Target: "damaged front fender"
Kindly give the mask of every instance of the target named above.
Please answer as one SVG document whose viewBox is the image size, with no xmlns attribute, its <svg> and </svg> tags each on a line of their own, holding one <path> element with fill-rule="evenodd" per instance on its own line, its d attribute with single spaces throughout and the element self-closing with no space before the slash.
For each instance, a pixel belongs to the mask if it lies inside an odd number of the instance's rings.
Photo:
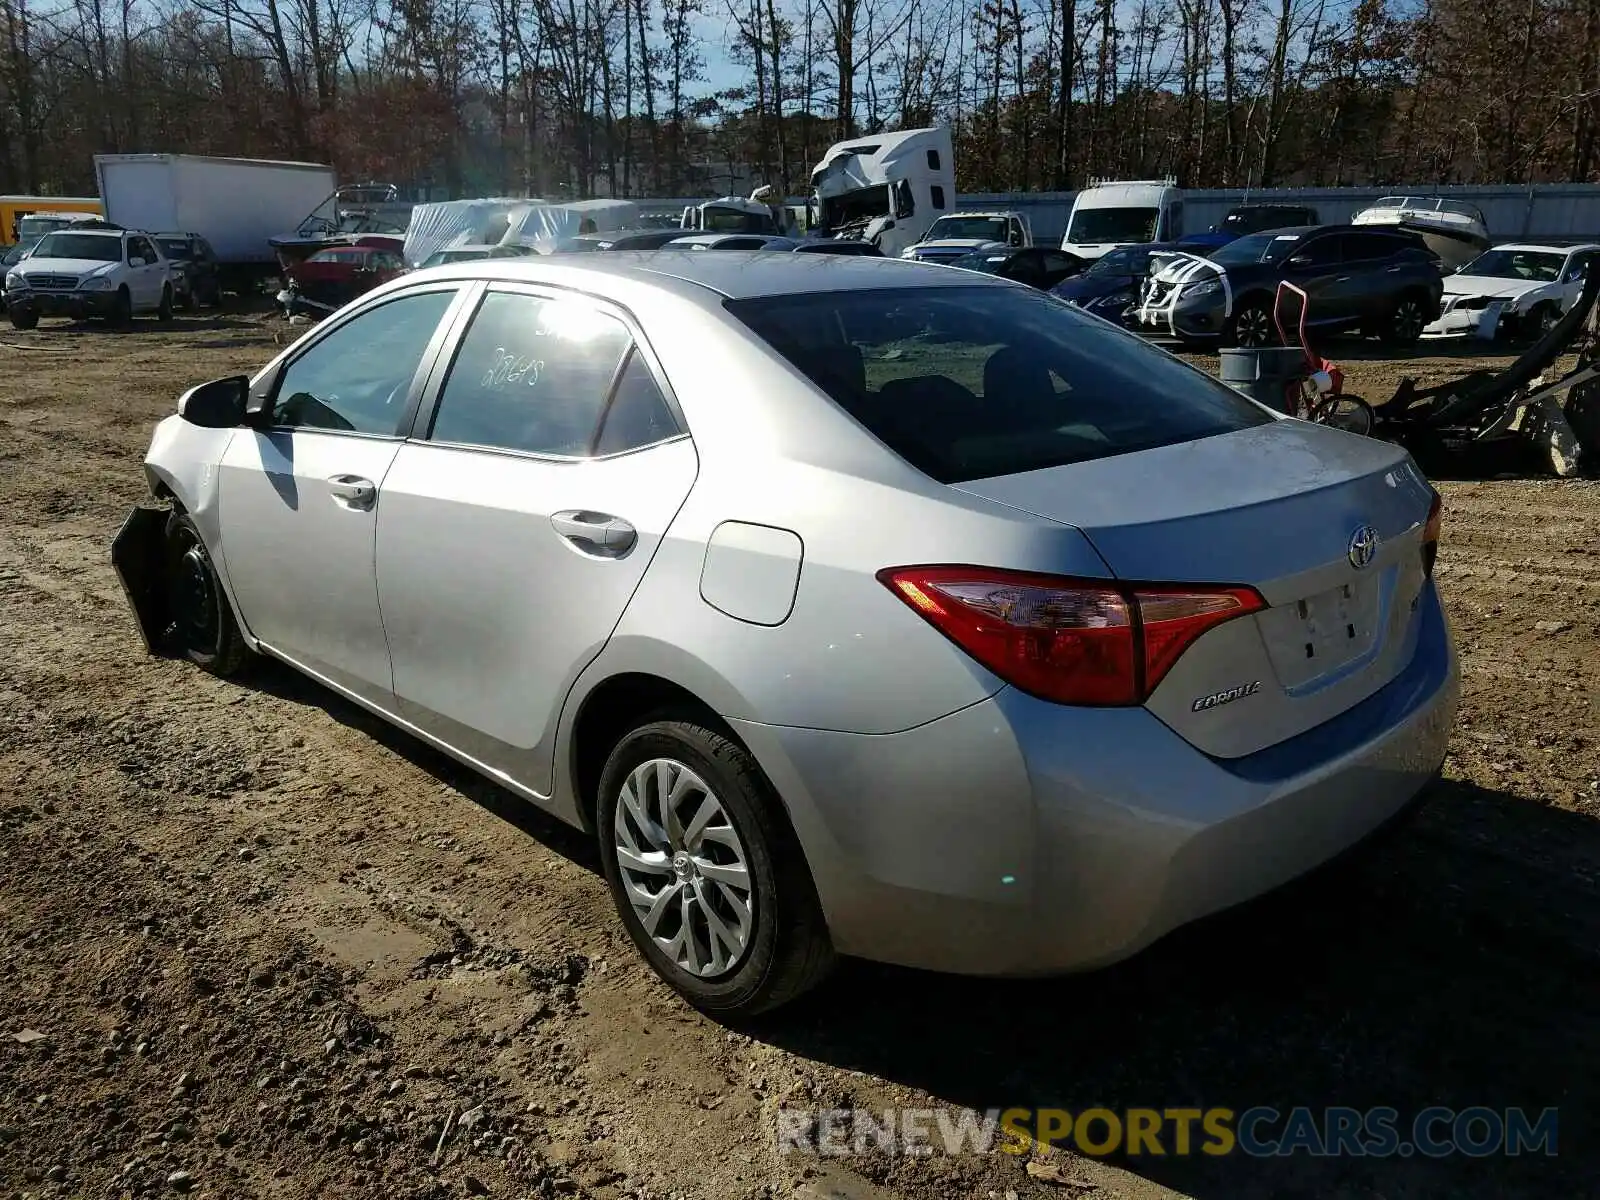
<svg viewBox="0 0 1600 1200">
<path fill-rule="evenodd" d="M 170 513 L 164 509 L 134 507 L 112 543 L 111 554 L 113 565 L 135 617 L 148 654 L 169 657 L 167 631 L 171 622 L 169 610 L 165 560 L 166 528 Z"/>
</svg>

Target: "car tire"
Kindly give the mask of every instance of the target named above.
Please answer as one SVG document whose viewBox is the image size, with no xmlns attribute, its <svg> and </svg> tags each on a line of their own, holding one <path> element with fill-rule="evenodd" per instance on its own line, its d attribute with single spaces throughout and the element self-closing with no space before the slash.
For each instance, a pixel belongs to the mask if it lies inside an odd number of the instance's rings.
<svg viewBox="0 0 1600 1200">
<path fill-rule="evenodd" d="M 171 285 L 164 285 L 157 311 L 157 319 L 164 323 L 170 323 L 174 317 L 174 300 Z"/>
<path fill-rule="evenodd" d="M 1522 332 L 1524 340 L 1530 343 L 1536 343 L 1541 340 L 1554 329 L 1561 319 L 1561 313 L 1557 305 L 1547 301 L 1535 306 L 1524 319 Z"/>
<path fill-rule="evenodd" d="M 219 677 L 233 677 L 242 672 L 256 657 L 239 630 L 229 602 L 197 526 L 186 513 L 174 512 L 166 526 L 166 571 L 169 635 L 175 652 L 199 668 Z"/>
<path fill-rule="evenodd" d="M 109 317 L 112 324 L 119 327 L 125 327 L 131 324 L 133 315 L 131 296 L 126 286 L 119 288 Z"/>
<path fill-rule="evenodd" d="M 1267 305 L 1259 300 L 1250 300 L 1240 305 L 1229 321 L 1225 345 L 1246 349 L 1254 349 L 1277 345 L 1278 339 L 1272 313 Z"/>
<path fill-rule="evenodd" d="M 8 314 L 10 322 L 15 329 L 23 331 L 33 330 L 37 326 L 39 318 L 38 313 L 31 311 L 20 311 L 12 308 Z"/>
<path fill-rule="evenodd" d="M 1415 346 L 1421 339 L 1422 331 L 1428 322 L 1422 297 L 1415 293 L 1408 292 L 1401 295 L 1395 302 L 1383 326 L 1380 337 L 1385 344 L 1399 348 Z"/>
<path fill-rule="evenodd" d="M 630 731 L 612 748 L 599 782 L 595 824 L 603 866 L 618 912 L 633 942 L 654 971 L 699 1010 L 725 1018 L 747 1017 L 782 1006 L 822 982 L 835 959 L 814 884 L 779 797 L 747 750 L 694 717 L 663 713 Z M 666 782 L 668 794 L 682 793 L 669 812 L 662 805 L 660 784 Z"/>
</svg>

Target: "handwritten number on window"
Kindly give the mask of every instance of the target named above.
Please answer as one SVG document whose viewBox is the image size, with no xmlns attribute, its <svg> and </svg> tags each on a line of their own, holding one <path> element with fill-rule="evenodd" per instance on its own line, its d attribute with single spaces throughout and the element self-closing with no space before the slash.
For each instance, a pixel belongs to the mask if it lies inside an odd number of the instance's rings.
<svg viewBox="0 0 1600 1200">
<path fill-rule="evenodd" d="M 544 361 L 530 356 L 521 356 L 502 347 L 497 347 L 490 365 L 481 382 L 481 387 L 487 390 L 502 391 L 510 385 L 525 382 L 528 387 L 536 386 L 545 365 Z"/>
</svg>

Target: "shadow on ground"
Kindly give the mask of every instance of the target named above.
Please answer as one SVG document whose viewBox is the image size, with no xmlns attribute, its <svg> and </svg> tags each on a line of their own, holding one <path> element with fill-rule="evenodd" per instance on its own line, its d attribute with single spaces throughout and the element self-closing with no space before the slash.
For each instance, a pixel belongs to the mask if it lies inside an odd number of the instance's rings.
<svg viewBox="0 0 1600 1200">
<path fill-rule="evenodd" d="M 1600 822 L 1509 794 L 1445 780 L 1408 824 L 1312 878 L 1175 934 L 1129 962 L 1087 976 L 1035 982 L 962 979 L 849 961 L 817 995 L 745 1029 L 760 1039 L 804 1057 L 926 1091 L 942 1103 L 965 1108 L 1229 1108 L 1394 1108 L 1400 1137 L 1409 1140 L 1412 1119 L 1428 1107 L 1558 1110 L 1556 1155 L 1326 1157 L 1177 1156 L 1169 1135 L 1166 1156 L 1113 1157 L 1114 1164 L 1201 1200 L 1289 1200 L 1293 1198 L 1572 1197 L 1593 1194 L 1600 992 Z M 249 685 L 291 701 L 317 707 L 382 744 L 569 860 L 598 871 L 592 840 L 285 667 L 264 663 Z M 1282 1126 L 1268 1121 L 1257 1132 L 1274 1137 Z"/>
<path fill-rule="evenodd" d="M 1276 1158 L 1172 1156 L 1113 1159 L 1129 1171 L 1204 1200 L 1213 1198 L 1551 1196 L 1593 1195 L 1594 1063 L 1600 1060 L 1600 888 L 1600 823 L 1466 783 L 1443 783 L 1418 817 L 1391 837 L 1311 880 L 1178 933 L 1126 964 L 1088 976 L 1034 983 L 963 980 L 855 963 L 801 1011 L 773 1016 L 759 1035 L 798 1054 L 925 1090 L 946 1103 L 983 1110 L 1010 1107 L 1208 1108 L 1393 1107 L 1403 1138 L 1417 1113 L 1430 1106 L 1559 1109 L 1557 1157 Z"/>
</svg>

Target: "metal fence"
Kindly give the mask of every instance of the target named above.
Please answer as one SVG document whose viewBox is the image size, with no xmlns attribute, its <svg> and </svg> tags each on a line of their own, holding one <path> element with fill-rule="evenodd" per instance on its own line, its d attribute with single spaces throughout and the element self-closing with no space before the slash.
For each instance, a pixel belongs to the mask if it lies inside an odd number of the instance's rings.
<svg viewBox="0 0 1600 1200">
<path fill-rule="evenodd" d="M 1201 232 L 1220 222 L 1228 209 L 1241 204 L 1310 204 L 1325 223 L 1341 223 L 1382 196 L 1407 194 L 1471 202 L 1483 211 L 1491 238 L 1497 242 L 1528 240 L 1557 242 L 1600 241 L 1600 184 L 1540 184 L 1443 187 L 1422 185 L 1369 188 L 1202 189 L 1184 191 L 1184 232 Z M 1014 209 L 1028 214 L 1037 242 L 1058 243 L 1065 231 L 1076 192 L 1038 192 L 1030 193 L 962 193 L 958 198 L 957 209 Z M 705 197 L 639 201 L 642 210 L 678 212 L 686 206 L 703 202 Z M 790 205 L 805 205 L 803 196 L 789 200 Z"/>
</svg>

